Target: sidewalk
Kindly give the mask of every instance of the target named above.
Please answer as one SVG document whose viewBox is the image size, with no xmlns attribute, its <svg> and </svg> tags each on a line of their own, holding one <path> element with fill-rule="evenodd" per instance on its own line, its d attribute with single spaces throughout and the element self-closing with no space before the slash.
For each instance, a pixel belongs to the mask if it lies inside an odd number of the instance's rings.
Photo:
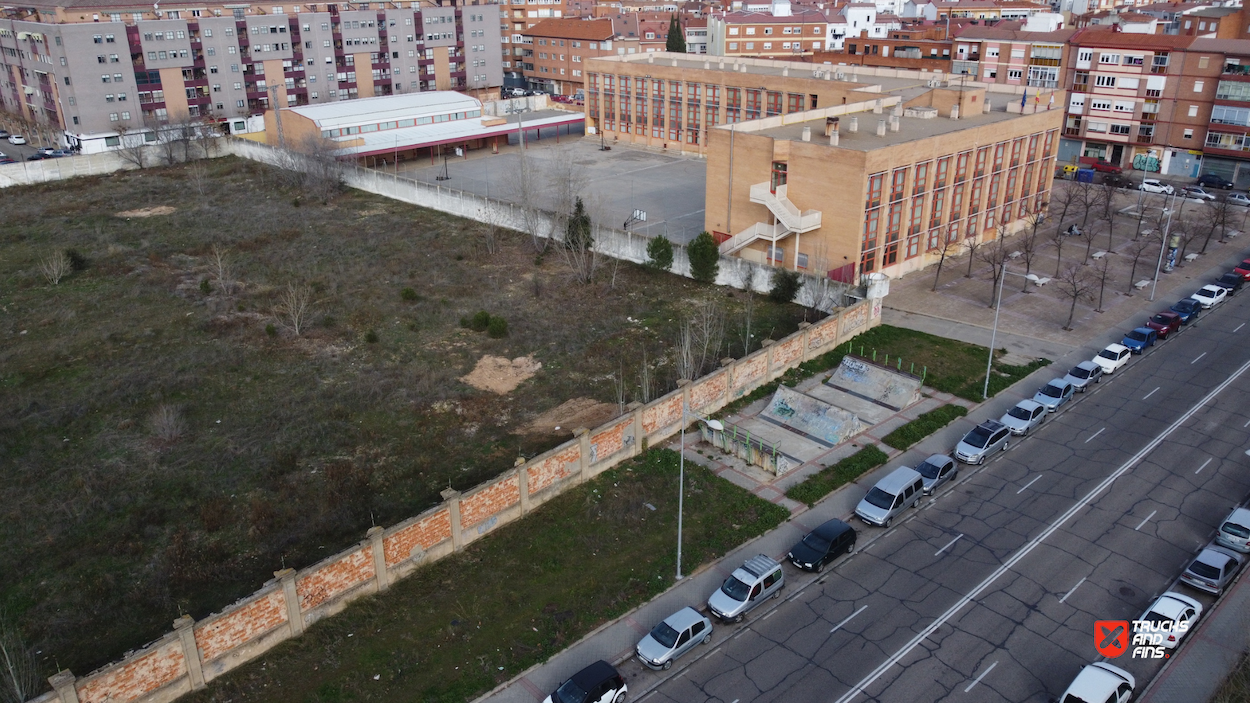
<svg viewBox="0 0 1250 703">
<path fill-rule="evenodd" d="M 785 600 L 776 600 L 753 611 L 742 626 L 714 623 L 713 645 L 694 649 L 667 672 L 651 672 L 632 659 L 635 644 L 653 625 L 684 606 L 704 608 L 707 598 L 734 569 L 752 555 L 763 553 L 779 561 L 805 533 L 828 519 L 837 518 L 849 522 L 867 486 L 898 465 L 915 465 L 933 453 L 948 453 L 967 431 L 986 418 L 998 418 L 1023 397 L 1031 397 L 1034 389 L 1092 355 L 1180 295 L 1231 269 L 1241 258 L 1241 247 L 1231 241 L 1173 275 L 1165 293 L 1164 278 L 1154 304 L 1145 295 L 1125 296 L 1127 302 L 1066 339 L 1030 334 L 1028 327 L 1001 325 L 995 346 L 1021 356 L 1053 358 L 1052 365 L 1041 369 L 992 399 L 977 406 L 925 387 L 924 392 L 940 403 L 957 402 L 971 407 L 969 413 L 903 453 L 878 443 L 880 437 L 928 406 L 928 399 L 869 429 L 849 443 L 837 446 L 808 464 L 777 479 L 699 455 L 689 434 L 685 460 L 696 462 L 760 496 L 789 508 L 793 516 L 786 523 L 734 550 L 718 562 L 702 566 L 661 595 L 593 631 L 568 648 L 477 699 L 474 703 L 539 703 L 564 680 L 598 658 L 618 665 L 629 686 L 631 700 L 636 700 L 713 651 L 732 632 L 762 618 Z M 1154 682 L 1145 699 L 1157 703 L 1205 701 L 1237 662 L 1238 655 L 1250 640 L 1250 589 L 1241 581 Z M 888 463 L 834 492 L 810 509 L 784 497 L 784 490 L 796 482 L 856 450 L 867 438 L 891 455 Z M 932 315 L 887 309 L 883 322 L 988 346 L 991 329 L 976 322 L 960 322 Z M 787 599 L 822 577 L 787 569 Z M 859 550 L 885 532 L 869 530 L 858 524 Z M 739 415 L 757 414 L 767 399 L 745 408 Z M 960 481 L 978 472 L 981 467 L 962 468 Z M 818 383 L 820 375 L 803 383 Z M 677 440 L 668 447 L 678 450 Z"/>
</svg>

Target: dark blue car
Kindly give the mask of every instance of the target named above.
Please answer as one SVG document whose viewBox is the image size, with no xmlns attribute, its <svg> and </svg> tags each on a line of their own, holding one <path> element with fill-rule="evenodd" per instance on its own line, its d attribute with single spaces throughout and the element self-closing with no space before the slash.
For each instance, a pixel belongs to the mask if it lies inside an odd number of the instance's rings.
<svg viewBox="0 0 1250 703">
<path fill-rule="evenodd" d="M 1135 354 L 1141 354 L 1145 348 L 1152 346 L 1157 342 L 1157 332 L 1149 327 L 1139 327 L 1127 333 L 1124 337 L 1121 343 Z"/>
<path fill-rule="evenodd" d="M 1201 305 L 1198 301 L 1191 299 L 1183 299 L 1169 308 L 1180 316 L 1182 325 L 1188 324 L 1196 319 L 1201 309 Z"/>
</svg>

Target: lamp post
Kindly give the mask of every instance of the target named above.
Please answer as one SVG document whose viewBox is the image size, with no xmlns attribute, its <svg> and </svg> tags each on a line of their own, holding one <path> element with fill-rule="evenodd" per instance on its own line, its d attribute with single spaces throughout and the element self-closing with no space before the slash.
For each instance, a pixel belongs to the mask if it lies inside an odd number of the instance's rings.
<svg viewBox="0 0 1250 703">
<path fill-rule="evenodd" d="M 692 416 L 704 422 L 714 431 L 724 431 L 724 425 L 720 421 L 707 418 L 689 409 L 688 405 L 683 400 L 682 411 L 681 448 L 679 462 L 679 506 L 677 536 L 677 555 L 676 578 L 679 581 L 683 579 L 682 566 L 682 537 L 684 502 L 684 454 L 686 421 L 688 416 Z"/>
<path fill-rule="evenodd" d="M 1175 191 L 1167 201 L 1167 205 L 1164 211 L 1167 215 L 1167 221 L 1163 232 L 1159 256 L 1157 261 L 1155 274 L 1153 280 L 1151 294 L 1149 300 L 1153 302 L 1155 295 L 1164 253 L 1168 245 L 1173 211 L 1176 196 Z M 1182 200 L 1182 209 L 1184 204 Z"/>
<path fill-rule="evenodd" d="M 983 391 L 983 399 L 988 400 L 988 388 L 991 374 L 994 349 L 996 342 L 996 338 L 1003 287 L 1007 275 L 1013 275 L 1023 277 L 1030 281 L 1038 281 L 1039 277 L 1034 274 L 1020 274 L 1006 270 L 1007 261 L 1004 261 L 1002 269 L 996 298 L 994 323 L 987 362 L 987 368 Z M 1010 261 L 1020 256 L 1020 252 L 1012 252 L 1009 256 Z"/>
</svg>

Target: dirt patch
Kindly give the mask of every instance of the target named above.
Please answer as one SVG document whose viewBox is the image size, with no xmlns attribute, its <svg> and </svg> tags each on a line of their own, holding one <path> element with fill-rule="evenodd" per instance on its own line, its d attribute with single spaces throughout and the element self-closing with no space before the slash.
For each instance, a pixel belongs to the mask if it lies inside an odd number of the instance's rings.
<svg viewBox="0 0 1250 703">
<path fill-rule="evenodd" d="M 567 433 L 579 427 L 593 428 L 603 424 L 618 414 L 617 405 L 596 401 L 591 398 L 583 397 L 569 400 L 537 417 L 527 425 L 516 430 L 516 434 L 548 434 Z"/>
<path fill-rule="evenodd" d="M 153 207 L 124 211 L 116 213 L 116 217 L 123 218 L 142 218 L 167 215 L 174 213 L 177 208 L 170 206 L 158 206 Z"/>
<path fill-rule="evenodd" d="M 487 355 L 481 358 L 472 372 L 460 378 L 460 380 L 476 388 L 493 392 L 503 395 L 515 390 L 521 383 L 535 375 L 543 366 L 531 356 L 519 357 L 510 361 L 504 358 Z"/>
</svg>

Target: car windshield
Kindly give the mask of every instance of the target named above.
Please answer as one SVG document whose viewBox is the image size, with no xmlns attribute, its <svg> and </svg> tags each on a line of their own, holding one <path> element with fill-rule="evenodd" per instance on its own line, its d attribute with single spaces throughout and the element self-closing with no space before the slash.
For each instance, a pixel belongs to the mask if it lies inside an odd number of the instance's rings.
<svg viewBox="0 0 1250 703">
<path fill-rule="evenodd" d="M 1220 570 L 1213 566 L 1197 561 L 1195 561 L 1189 568 L 1190 572 L 1198 576 L 1209 579 L 1217 579 L 1220 574 Z"/>
<path fill-rule="evenodd" d="M 1136 331 L 1131 331 L 1125 335 L 1125 338 L 1131 340 L 1141 342 L 1145 342 L 1147 338 L 1146 334 Z"/>
<path fill-rule="evenodd" d="M 1150 322 L 1163 326 L 1167 326 L 1171 324 L 1171 318 L 1161 315 L 1156 315 L 1151 318 Z"/>
<path fill-rule="evenodd" d="M 1073 368 L 1068 374 L 1079 379 L 1087 379 L 1091 375 L 1092 371 L 1078 366 Z"/>
<path fill-rule="evenodd" d="M 666 623 L 661 621 L 650 633 L 651 637 L 655 640 L 662 646 L 670 649 L 674 646 L 679 635 L 679 633 Z"/>
<path fill-rule="evenodd" d="M 918 466 L 915 470 L 920 473 L 922 477 L 930 479 L 936 479 L 938 476 L 940 471 L 940 467 L 927 461 Z"/>
<path fill-rule="evenodd" d="M 724 583 L 721 589 L 724 594 L 736 601 L 746 601 L 750 590 L 749 586 L 736 578 L 731 576 Z"/>
<path fill-rule="evenodd" d="M 1172 622 L 1172 619 L 1164 616 L 1158 612 L 1152 611 L 1145 615 L 1142 619 L 1147 622 L 1156 623 Z"/>
<path fill-rule="evenodd" d="M 1062 389 L 1056 386 L 1047 384 L 1047 385 L 1042 387 L 1039 392 L 1044 395 L 1057 398 L 1062 396 Z"/>
<path fill-rule="evenodd" d="M 1193 310 L 1197 304 L 1196 301 L 1186 300 L 1179 302 L 1174 306 L 1176 310 L 1189 312 Z"/>
<path fill-rule="evenodd" d="M 1240 538 L 1250 538 L 1250 530 L 1243 526 L 1232 522 L 1225 522 L 1221 528 L 1221 531 Z"/>
<path fill-rule="evenodd" d="M 895 497 L 876 487 L 870 490 L 865 498 L 866 501 L 875 506 L 880 508 L 887 509 L 891 508 Z"/>
<path fill-rule="evenodd" d="M 1022 420 L 1027 420 L 1031 419 L 1031 415 L 1030 410 L 1017 406 L 1010 409 L 1008 413 L 1011 417 Z"/>
<path fill-rule="evenodd" d="M 1236 274 L 1224 274 L 1219 280 L 1220 283 L 1226 284 L 1235 285 L 1243 281 L 1240 276 Z"/>
<path fill-rule="evenodd" d="M 560 686 L 553 695 L 554 703 L 584 703 L 588 693 L 582 689 L 577 683 L 570 679 Z"/>
<path fill-rule="evenodd" d="M 813 532 L 803 538 L 802 543 L 815 551 L 823 553 L 829 549 L 830 543 L 829 541 Z"/>
<path fill-rule="evenodd" d="M 1110 350 L 1105 349 L 1098 354 L 1099 357 L 1107 359 L 1114 361 L 1118 360 L 1119 356 L 1117 352 Z"/>
<path fill-rule="evenodd" d="M 963 440 L 965 443 L 977 448 L 984 448 L 987 444 L 990 437 L 990 433 L 980 428 L 976 428 L 968 433 Z"/>
<path fill-rule="evenodd" d="M 1201 290 L 1196 291 L 1195 295 L 1201 297 L 1213 297 L 1215 292 L 1204 289 L 1199 289 Z"/>
<path fill-rule="evenodd" d="M 1072 694 L 1067 694 L 1061 703 L 1090 703 L 1082 698 L 1076 695 Z"/>
</svg>

